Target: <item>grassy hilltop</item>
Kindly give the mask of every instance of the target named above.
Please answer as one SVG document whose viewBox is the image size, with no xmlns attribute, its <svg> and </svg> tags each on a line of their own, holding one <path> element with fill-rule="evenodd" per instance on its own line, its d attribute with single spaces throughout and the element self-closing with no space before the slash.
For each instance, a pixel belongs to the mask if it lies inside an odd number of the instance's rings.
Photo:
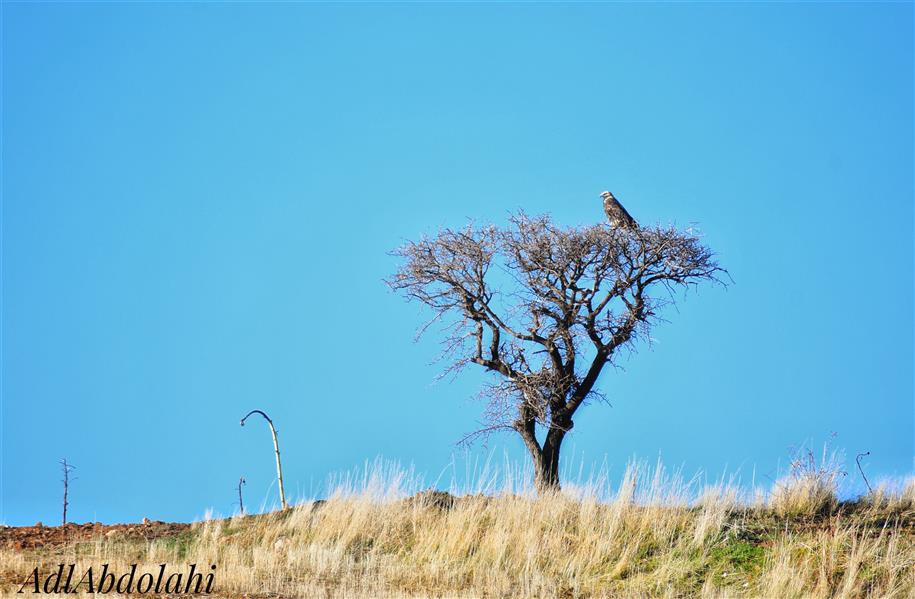
<svg viewBox="0 0 915 599">
<path fill-rule="evenodd" d="M 570 597 L 915 597 L 915 479 L 891 492 L 878 490 L 853 502 L 836 501 L 833 479 L 819 475 L 782 480 L 767 494 L 745 498 L 737 488 L 721 485 L 699 489 L 632 466 L 617 489 L 580 487 L 538 498 L 529 493 L 486 493 L 457 497 L 441 492 L 425 492 L 406 497 L 395 488 L 340 491 L 324 502 L 305 502 L 285 512 L 204 521 L 188 526 L 166 525 L 161 537 L 139 524 L 60 542 L 0 549 L 2 591 L 12 596 L 37 564 L 79 563 L 82 568 L 107 562 L 121 571 L 139 561 L 142 571 L 156 572 L 159 564 L 219 564 L 214 592 L 221 597 Z"/>
</svg>

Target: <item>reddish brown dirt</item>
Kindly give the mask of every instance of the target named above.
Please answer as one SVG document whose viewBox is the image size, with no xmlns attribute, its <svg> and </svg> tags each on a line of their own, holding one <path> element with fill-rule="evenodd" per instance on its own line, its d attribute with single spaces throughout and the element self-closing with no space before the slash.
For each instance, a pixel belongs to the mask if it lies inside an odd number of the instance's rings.
<svg viewBox="0 0 915 599">
<path fill-rule="evenodd" d="M 169 523 L 148 520 L 143 523 L 105 525 L 97 522 L 81 524 L 69 523 L 67 525 L 54 527 L 38 525 L 25 527 L 0 527 L 0 549 L 24 550 L 29 549 L 52 549 L 99 539 L 149 540 L 177 535 L 189 529 L 192 525 L 181 523 Z"/>
</svg>

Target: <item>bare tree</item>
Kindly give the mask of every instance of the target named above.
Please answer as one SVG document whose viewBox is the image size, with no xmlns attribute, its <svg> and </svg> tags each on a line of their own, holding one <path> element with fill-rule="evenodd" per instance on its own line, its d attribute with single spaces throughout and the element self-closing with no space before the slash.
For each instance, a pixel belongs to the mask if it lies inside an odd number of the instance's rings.
<svg viewBox="0 0 915 599">
<path fill-rule="evenodd" d="M 558 471 L 560 448 L 578 409 L 592 398 L 601 397 L 595 385 L 604 368 L 616 360 L 620 350 L 648 337 L 649 329 L 660 320 L 660 309 L 674 301 L 674 293 L 707 280 L 721 283 L 725 273 L 695 233 L 668 226 L 628 230 L 601 224 L 576 228 L 561 228 L 547 216 L 531 217 L 522 213 L 512 216 L 507 227 L 470 225 L 460 230 L 449 229 L 407 244 L 392 253 L 403 260 L 397 272 L 387 282 L 392 289 L 429 307 L 435 315 L 419 332 L 438 322 L 443 327 L 446 374 L 458 372 L 469 364 L 479 365 L 494 375 L 480 394 L 487 401 L 484 426 L 466 439 L 501 429 L 518 432 L 533 460 L 538 489 L 559 488 Z"/>
<path fill-rule="evenodd" d="M 63 474 L 63 478 L 61 482 L 63 483 L 63 504 L 62 525 L 67 525 L 68 494 L 70 478 L 70 473 L 75 470 L 75 466 L 71 465 L 65 458 L 60 460 Z"/>
</svg>

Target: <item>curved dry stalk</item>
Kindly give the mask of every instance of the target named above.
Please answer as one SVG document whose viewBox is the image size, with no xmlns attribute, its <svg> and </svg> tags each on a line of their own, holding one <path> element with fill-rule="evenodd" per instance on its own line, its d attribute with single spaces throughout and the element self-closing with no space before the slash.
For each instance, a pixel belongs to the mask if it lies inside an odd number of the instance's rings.
<svg viewBox="0 0 915 599">
<path fill-rule="evenodd" d="M 250 412 L 240 420 L 240 425 L 243 426 L 248 417 L 255 413 L 261 415 L 267 422 L 271 430 L 275 453 L 279 490 L 282 510 L 286 510 L 288 507 L 285 496 L 280 457 L 280 453 L 278 443 L 277 433 L 272 421 L 263 411 L 255 409 Z"/>
</svg>

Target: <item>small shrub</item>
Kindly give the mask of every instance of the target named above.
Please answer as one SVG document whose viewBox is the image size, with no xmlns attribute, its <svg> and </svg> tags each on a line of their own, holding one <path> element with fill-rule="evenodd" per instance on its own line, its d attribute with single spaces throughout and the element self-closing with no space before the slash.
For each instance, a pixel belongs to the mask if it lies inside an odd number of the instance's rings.
<svg viewBox="0 0 915 599">
<path fill-rule="evenodd" d="M 903 513 L 915 511 L 915 477 L 907 477 L 901 484 L 897 481 L 893 483 L 881 483 L 869 493 L 861 498 L 861 502 L 877 510 L 895 513 Z"/>
<path fill-rule="evenodd" d="M 836 454 L 828 454 L 825 447 L 823 454 L 819 462 L 810 449 L 797 451 L 791 463 L 789 475 L 776 481 L 769 499 L 769 505 L 776 514 L 783 517 L 815 517 L 829 514 L 835 511 L 838 504 L 837 494 L 838 482 L 846 473 L 840 468 L 840 460 Z"/>
</svg>

